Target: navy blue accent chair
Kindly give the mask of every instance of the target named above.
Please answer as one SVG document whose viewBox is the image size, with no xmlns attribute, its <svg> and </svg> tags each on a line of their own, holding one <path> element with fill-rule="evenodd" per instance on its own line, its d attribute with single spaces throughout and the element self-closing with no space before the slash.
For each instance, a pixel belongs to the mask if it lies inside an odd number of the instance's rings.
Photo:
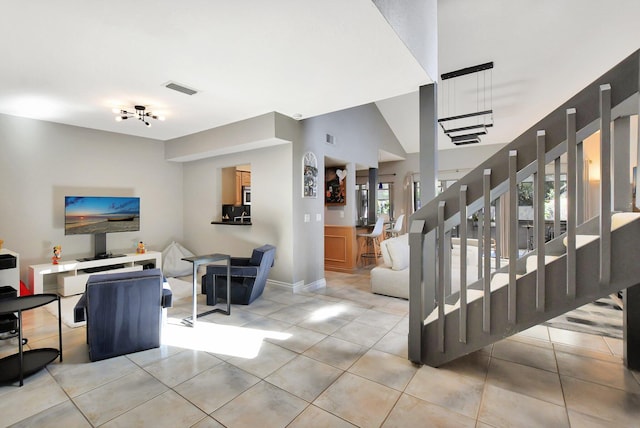
<svg viewBox="0 0 640 428">
<path fill-rule="evenodd" d="M 96 361 L 131 353 L 159 347 L 162 322 L 162 309 L 171 305 L 172 295 L 170 289 L 163 289 L 163 276 L 160 269 L 147 269 L 140 271 L 90 275 L 86 285 L 86 290 L 74 309 L 74 318 L 76 322 L 87 320 L 86 330 L 90 361 Z"/>
<path fill-rule="evenodd" d="M 248 305 L 263 293 L 270 270 L 274 264 L 276 247 L 272 245 L 264 245 L 253 250 L 251 257 L 231 257 L 231 303 Z M 202 287 L 207 296 L 207 305 L 216 305 L 218 298 L 226 302 L 227 294 L 227 286 L 226 265 L 209 265 L 202 279 Z"/>
</svg>

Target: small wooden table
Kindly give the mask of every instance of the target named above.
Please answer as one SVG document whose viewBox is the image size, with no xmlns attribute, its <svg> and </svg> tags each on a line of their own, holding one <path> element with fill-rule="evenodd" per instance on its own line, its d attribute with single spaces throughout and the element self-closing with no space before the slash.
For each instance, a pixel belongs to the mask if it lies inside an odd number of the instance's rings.
<svg viewBox="0 0 640 428">
<path fill-rule="evenodd" d="M 215 254 L 187 257 L 181 259 L 193 263 L 193 283 L 192 296 L 193 302 L 192 311 L 192 316 L 182 320 L 194 327 L 197 319 L 198 318 L 212 313 L 219 312 L 226 315 L 230 315 L 231 294 L 230 267 L 230 255 L 225 254 L 213 253 Z M 210 264 L 221 261 L 225 261 L 227 268 L 227 311 L 217 308 L 197 315 L 197 272 L 199 266 Z"/>
</svg>

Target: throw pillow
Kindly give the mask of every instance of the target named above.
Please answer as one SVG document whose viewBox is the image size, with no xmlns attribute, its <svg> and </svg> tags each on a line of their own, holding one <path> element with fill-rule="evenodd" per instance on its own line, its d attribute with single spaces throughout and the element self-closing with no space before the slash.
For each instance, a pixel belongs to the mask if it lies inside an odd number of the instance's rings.
<svg viewBox="0 0 640 428">
<path fill-rule="evenodd" d="M 182 260 L 183 257 L 192 257 L 194 254 L 176 242 L 172 242 L 168 247 L 163 250 L 162 255 L 163 266 L 162 270 L 165 277 L 176 277 L 190 275 L 193 273 L 193 264 Z"/>
<path fill-rule="evenodd" d="M 383 241 L 380 243 L 380 250 L 383 258 L 383 262 L 386 267 L 391 267 L 392 265 L 392 260 L 387 246 L 390 240 L 392 239 L 388 239 Z"/>
<path fill-rule="evenodd" d="M 388 240 L 387 244 L 387 248 L 391 259 L 391 266 L 392 270 L 401 270 L 406 269 L 409 265 L 409 246 L 405 240 L 397 238 L 393 238 Z"/>
</svg>

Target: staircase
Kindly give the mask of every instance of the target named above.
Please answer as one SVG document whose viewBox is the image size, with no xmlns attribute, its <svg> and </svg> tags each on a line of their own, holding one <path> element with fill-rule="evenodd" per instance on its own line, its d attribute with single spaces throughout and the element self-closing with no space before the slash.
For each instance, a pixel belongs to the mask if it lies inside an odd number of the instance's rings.
<svg viewBox="0 0 640 428">
<path fill-rule="evenodd" d="M 640 214 L 612 212 L 611 165 L 612 145 L 610 127 L 613 118 L 639 114 L 640 50 L 630 56 L 551 113 L 414 214 L 409 231 L 410 255 L 410 290 L 409 357 L 411 361 L 436 367 L 602 297 L 640 283 Z M 598 216 L 587 218 L 584 202 L 589 183 L 585 181 L 585 167 L 582 140 L 600 130 L 600 203 Z M 533 250 L 523 255 L 518 252 L 518 184 L 533 176 Z M 559 201 L 555 205 L 552 230 L 554 239 L 548 240 L 549 228 L 545 223 L 545 180 L 549 170 L 553 172 L 555 189 L 560 189 L 561 157 L 566 158 L 567 213 L 566 232 L 561 227 Z M 475 213 L 480 220 L 478 228 L 479 248 L 477 281 L 467 283 L 466 245 L 469 234 L 466 219 Z M 508 244 L 503 251 L 499 244 L 492 248 L 490 205 L 495 205 L 496 220 L 496 231 L 505 230 Z M 457 234 L 460 239 L 460 270 L 451 270 L 451 238 Z M 452 275 L 460 278 L 460 290 L 452 289 Z"/>
</svg>

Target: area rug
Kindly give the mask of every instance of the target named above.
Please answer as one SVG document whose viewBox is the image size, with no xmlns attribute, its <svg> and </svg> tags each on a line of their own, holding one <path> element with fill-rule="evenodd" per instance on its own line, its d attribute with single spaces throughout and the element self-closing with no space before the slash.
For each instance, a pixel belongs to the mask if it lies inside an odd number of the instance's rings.
<svg viewBox="0 0 640 428">
<path fill-rule="evenodd" d="M 186 297 L 191 298 L 192 296 L 193 285 L 192 284 L 192 276 L 187 276 L 179 278 L 171 277 L 167 278 L 171 288 L 173 297 L 173 300 L 178 300 Z"/>
<path fill-rule="evenodd" d="M 621 339 L 623 338 L 623 311 L 611 298 L 605 297 L 545 322 L 544 325 L 555 328 L 598 335 Z"/>
<path fill-rule="evenodd" d="M 74 320 L 74 308 L 81 296 L 82 295 L 75 295 L 73 296 L 61 297 L 61 306 L 62 322 L 69 327 L 74 328 L 86 325 L 86 321 L 76 323 Z M 191 276 L 182 279 L 176 278 L 167 278 L 171 288 L 174 300 L 176 300 L 187 297 L 191 298 L 192 294 L 192 289 Z M 58 311 L 57 302 L 53 302 L 44 306 L 46 310 L 57 318 L 58 316 Z"/>
<path fill-rule="evenodd" d="M 82 295 L 80 294 L 66 297 L 61 297 L 60 300 L 61 304 L 61 308 L 62 322 L 69 327 L 74 328 L 86 325 L 86 321 L 75 323 L 73 314 L 75 306 Z M 57 318 L 58 316 L 58 309 L 57 302 L 53 302 L 44 306 L 45 309 Z"/>
</svg>

